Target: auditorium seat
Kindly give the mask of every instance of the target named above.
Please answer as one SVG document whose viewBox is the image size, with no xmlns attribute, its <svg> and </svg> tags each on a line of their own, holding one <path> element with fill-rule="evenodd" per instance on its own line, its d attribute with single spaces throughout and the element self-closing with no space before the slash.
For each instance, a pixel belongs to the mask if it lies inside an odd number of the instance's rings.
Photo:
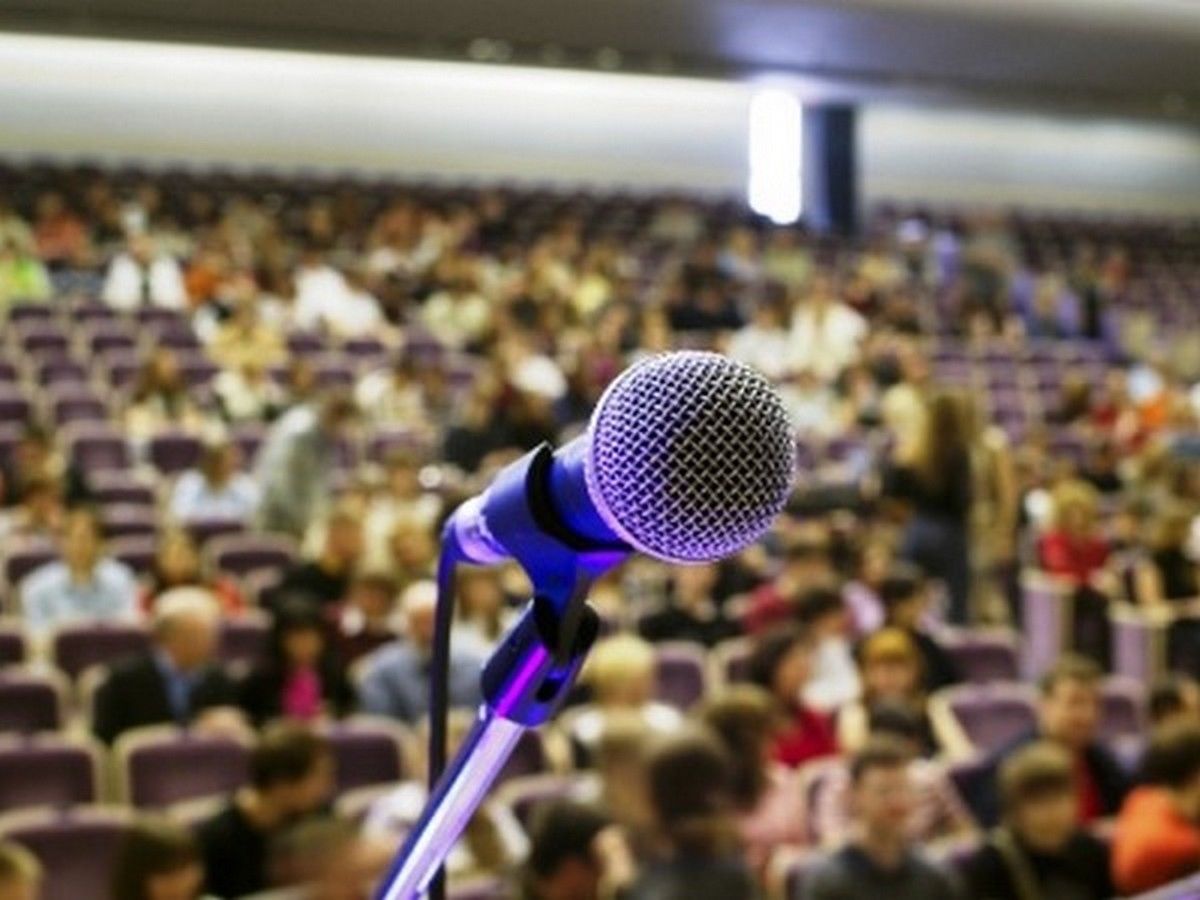
<svg viewBox="0 0 1200 900">
<path fill-rule="evenodd" d="M 23 579 L 38 568 L 58 558 L 57 548 L 45 539 L 26 539 L 9 549 L 4 564 L 5 580 L 10 587 L 18 589 Z"/>
<path fill-rule="evenodd" d="M 152 536 L 157 533 L 159 520 L 154 507 L 142 505 L 111 504 L 101 507 L 100 514 L 103 531 L 106 537 L 114 540 L 123 538 Z"/>
<path fill-rule="evenodd" d="M 109 424 L 75 423 L 66 432 L 66 441 L 73 462 L 86 474 L 100 470 L 124 470 L 130 467 L 130 454 L 124 435 L 114 426 Z"/>
<path fill-rule="evenodd" d="M 121 800 L 134 806 L 161 808 L 190 799 L 228 794 L 245 783 L 248 775 L 249 745 L 231 736 L 185 731 L 173 726 L 153 726 L 128 732 L 118 738 L 113 750 L 118 792 Z"/>
<path fill-rule="evenodd" d="M 578 780 L 570 776 L 549 773 L 510 778 L 497 790 L 496 799 L 510 809 L 519 823 L 528 832 L 535 819 L 540 807 L 552 802 L 571 798 L 577 792 Z"/>
<path fill-rule="evenodd" d="M 1037 721 L 1035 693 L 1027 684 L 992 683 L 983 685 L 964 685 L 948 689 L 941 694 L 976 749 L 982 753 L 994 752 L 1021 735 L 1034 729 Z"/>
<path fill-rule="evenodd" d="M 195 467 L 198 463 L 203 451 L 202 441 L 196 435 L 180 432 L 166 432 L 154 436 L 148 443 L 148 457 L 151 464 L 163 475 L 172 476 Z"/>
<path fill-rule="evenodd" d="M 21 621 L 17 618 L 0 618 L 0 668 L 22 664 L 26 661 L 27 651 L 25 632 Z"/>
<path fill-rule="evenodd" d="M 267 649 L 271 627 L 269 619 L 263 612 L 251 610 L 235 616 L 230 616 L 222 618 L 218 652 L 219 659 L 228 664 L 252 664 L 259 661 Z"/>
<path fill-rule="evenodd" d="M 26 669 L 17 667 L 0 668 L 0 733 L 19 733 L 26 734 L 43 731 L 55 731 L 63 726 L 68 687 L 62 674 L 57 672 Z"/>
<path fill-rule="evenodd" d="M 1019 679 L 1018 642 L 1016 635 L 1009 631 L 991 629 L 987 630 L 958 630 L 948 631 L 940 635 L 940 640 L 966 682 L 983 683 L 996 681 L 1007 682 L 1015 681 Z"/>
<path fill-rule="evenodd" d="M 337 793 L 371 785 L 397 783 L 407 776 L 405 761 L 406 743 L 412 739 L 407 730 L 393 721 L 366 716 L 354 716 L 344 720 L 326 723 L 322 730 L 331 745 L 335 760 Z"/>
<path fill-rule="evenodd" d="M 222 518 L 203 518 L 188 520 L 184 525 L 198 546 L 202 548 L 214 538 L 245 533 L 247 529 L 247 523 L 236 519 Z"/>
<path fill-rule="evenodd" d="M 205 549 L 204 555 L 215 570 L 238 576 L 247 574 L 255 570 L 271 569 L 280 572 L 297 559 L 298 551 L 294 540 L 284 535 L 274 534 L 237 534 L 213 538 Z"/>
<path fill-rule="evenodd" d="M 108 554 L 127 565 L 139 576 L 145 576 L 152 571 L 157 554 L 158 538 L 154 535 L 143 534 L 111 539 L 107 543 Z"/>
<path fill-rule="evenodd" d="M 100 750 L 88 741 L 76 740 L 53 734 L 43 734 L 31 737 L 0 736 L 0 810 L 12 810 L 24 807 L 46 806 L 60 808 L 97 802 L 100 794 Z"/>
<path fill-rule="evenodd" d="M 1132 679 L 1117 677 L 1110 677 L 1103 684 L 1100 729 L 1102 739 L 1106 740 L 1143 735 L 1146 729 L 1145 712 L 1145 684 Z"/>
<path fill-rule="evenodd" d="M 64 626 L 56 630 L 51 639 L 51 656 L 56 666 L 71 678 L 77 677 L 85 670 L 93 666 L 110 664 L 118 660 L 148 650 L 150 645 L 149 632 L 141 625 L 123 623 L 83 623 Z"/>
<path fill-rule="evenodd" d="M 87 806 L 63 811 L 30 811 L 0 816 L 0 836 L 18 843 L 30 850 L 40 862 L 44 871 L 41 900 L 81 900 L 98 896 L 98 888 L 111 882 L 113 865 L 118 848 L 125 835 L 130 817 L 128 811 L 106 807 Z"/>
<path fill-rule="evenodd" d="M 688 642 L 667 642 L 655 646 L 656 662 L 657 698 L 685 712 L 704 696 L 706 685 L 706 655 L 703 647 Z"/>
<path fill-rule="evenodd" d="M 151 507 L 155 506 L 155 497 L 153 488 L 145 483 L 141 478 L 128 472 L 118 471 L 102 471 L 92 473 L 89 477 L 89 489 L 95 502 L 100 505 L 133 505 Z"/>
</svg>

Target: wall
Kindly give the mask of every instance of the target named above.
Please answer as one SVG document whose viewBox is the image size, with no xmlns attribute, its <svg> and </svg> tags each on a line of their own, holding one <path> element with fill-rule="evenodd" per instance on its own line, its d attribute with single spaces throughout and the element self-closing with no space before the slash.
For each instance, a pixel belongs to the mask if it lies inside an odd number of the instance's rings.
<svg viewBox="0 0 1200 900">
<path fill-rule="evenodd" d="M 570 182 L 744 193 L 750 85 L 727 82 L 176 45 L 0 35 L 0 154 L 212 162 L 239 165 L 350 168 L 407 174 Z M 995 203 L 1200 214 L 1200 131 L 1162 126 L 869 104 L 858 119 L 863 203 L 893 198 L 945 203 Z"/>
</svg>

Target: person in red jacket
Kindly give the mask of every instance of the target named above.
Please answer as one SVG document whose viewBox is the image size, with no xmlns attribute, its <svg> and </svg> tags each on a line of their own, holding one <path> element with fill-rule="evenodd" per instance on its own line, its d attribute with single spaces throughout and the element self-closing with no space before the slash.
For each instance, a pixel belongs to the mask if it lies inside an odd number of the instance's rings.
<svg viewBox="0 0 1200 900">
<path fill-rule="evenodd" d="M 1042 568 L 1049 573 L 1068 579 L 1076 585 L 1087 585 L 1104 567 L 1109 560 L 1110 548 L 1097 526 L 1097 502 L 1095 489 L 1083 481 L 1069 480 L 1058 485 L 1053 491 L 1054 525 L 1039 539 L 1038 554 Z"/>
<path fill-rule="evenodd" d="M 1117 819 L 1112 846 L 1113 881 L 1122 895 L 1137 894 L 1152 890 L 1200 871 L 1200 727 L 1191 722 L 1166 727 L 1155 736 L 1143 762 L 1145 785 L 1129 794 Z"/>
</svg>

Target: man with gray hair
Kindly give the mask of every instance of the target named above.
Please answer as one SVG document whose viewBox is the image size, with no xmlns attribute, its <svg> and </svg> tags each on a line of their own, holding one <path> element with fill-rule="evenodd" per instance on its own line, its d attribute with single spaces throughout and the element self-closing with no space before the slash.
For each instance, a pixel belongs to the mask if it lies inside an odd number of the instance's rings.
<svg viewBox="0 0 1200 900">
<path fill-rule="evenodd" d="M 142 726 L 170 723 L 186 725 L 219 719 L 230 722 L 237 694 L 233 683 L 214 659 L 219 633 L 219 608 L 212 594 L 202 588 L 184 587 L 171 590 L 158 597 L 153 614 L 152 646 L 148 651 L 112 665 L 95 697 L 93 731 L 102 740 L 110 743 L 125 731 Z"/>
</svg>

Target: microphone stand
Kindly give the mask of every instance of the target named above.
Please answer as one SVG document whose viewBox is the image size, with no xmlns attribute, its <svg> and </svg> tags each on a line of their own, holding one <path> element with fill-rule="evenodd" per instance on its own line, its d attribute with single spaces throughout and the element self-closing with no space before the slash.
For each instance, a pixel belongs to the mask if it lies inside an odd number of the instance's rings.
<svg viewBox="0 0 1200 900">
<path fill-rule="evenodd" d="M 553 451 L 544 444 L 504 469 L 491 488 L 501 500 L 496 506 L 505 524 L 505 549 L 527 570 L 535 595 L 484 666 L 481 681 L 483 700 L 474 726 L 448 768 L 442 773 L 423 811 L 378 890 L 376 900 L 416 900 L 423 895 L 514 750 L 523 732 L 548 720 L 568 694 L 599 631 L 599 616 L 585 599 L 595 579 L 625 559 L 631 552 L 627 546 L 589 547 L 568 531 L 555 515 L 549 494 L 549 474 Z M 449 526 L 444 533 L 444 553 L 460 551 Z M 443 595 L 439 603 L 452 602 Z"/>
</svg>

